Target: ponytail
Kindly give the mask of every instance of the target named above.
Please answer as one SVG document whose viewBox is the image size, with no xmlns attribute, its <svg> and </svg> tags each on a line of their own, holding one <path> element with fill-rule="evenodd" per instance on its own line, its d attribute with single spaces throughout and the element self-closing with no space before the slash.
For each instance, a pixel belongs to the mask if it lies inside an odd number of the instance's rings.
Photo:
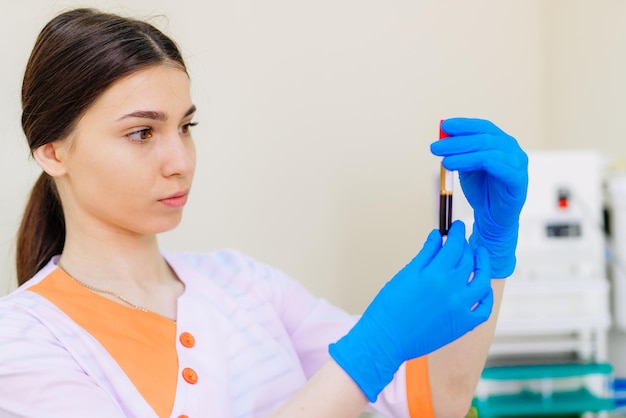
<svg viewBox="0 0 626 418">
<path fill-rule="evenodd" d="M 79 8 L 62 13 L 48 22 L 39 34 L 26 66 L 22 87 L 22 125 L 31 153 L 42 145 L 68 137 L 85 111 L 112 84 L 125 76 L 154 65 L 169 64 L 187 71 L 180 52 L 173 41 L 155 27 L 145 22 L 105 13 L 92 9 Z M 65 240 L 65 221 L 62 207 L 53 179 L 43 172 L 34 186 L 18 233 L 16 255 L 18 283 L 23 284 L 45 265 L 51 256 L 62 253 Z"/>
<path fill-rule="evenodd" d="M 33 188 L 18 232 L 16 254 L 16 268 L 18 284 L 22 285 L 46 264 L 53 255 L 60 254 L 63 248 L 65 240 L 65 222 L 62 208 L 53 179 L 45 172 L 40 175 Z"/>
</svg>

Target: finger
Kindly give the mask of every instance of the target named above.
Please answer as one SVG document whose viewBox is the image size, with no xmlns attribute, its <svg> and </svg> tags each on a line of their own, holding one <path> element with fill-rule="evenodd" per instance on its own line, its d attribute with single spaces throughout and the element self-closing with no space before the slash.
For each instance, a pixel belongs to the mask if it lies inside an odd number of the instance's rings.
<svg viewBox="0 0 626 418">
<path fill-rule="evenodd" d="M 502 150 L 492 149 L 473 152 L 461 153 L 449 155 L 444 157 L 442 162 L 445 168 L 449 170 L 467 171 L 484 170 L 490 170 L 496 172 L 507 169 L 508 165 L 512 167 L 509 170 L 519 171 L 520 169 L 514 158 Z"/>
<path fill-rule="evenodd" d="M 469 153 L 449 156 L 444 158 L 442 163 L 447 170 L 456 170 L 460 172 L 483 171 L 496 178 L 505 182 L 519 183 L 520 176 L 526 176 L 527 170 L 522 166 L 509 158 L 500 151 L 493 150 L 476 153 Z"/>
<path fill-rule="evenodd" d="M 436 228 L 429 233 L 429 234 L 422 248 L 416 256 L 410 263 L 412 267 L 421 269 L 424 266 L 430 263 L 435 256 L 439 251 L 441 247 L 442 241 L 442 237 L 440 232 Z"/>
<path fill-rule="evenodd" d="M 487 296 L 492 293 L 491 284 L 490 286 L 491 279 L 486 282 L 483 280 L 479 280 L 484 284 L 478 287 L 472 282 L 471 286 L 466 291 L 464 300 L 466 304 L 465 306 L 469 308 L 473 311 L 477 309 L 478 305 L 480 305 Z"/>
<path fill-rule="evenodd" d="M 505 132 L 503 131 L 489 120 L 473 118 L 451 118 L 443 121 L 441 127 L 448 135 L 452 136 L 465 135 L 469 135 L 483 133 L 498 135 L 505 134 Z"/>
<path fill-rule="evenodd" d="M 474 318 L 477 322 L 476 325 L 480 324 L 487 320 L 490 316 L 493 308 L 494 299 L 493 298 L 493 292 L 490 288 L 486 294 L 480 299 L 473 309 Z"/>
<path fill-rule="evenodd" d="M 472 301 L 480 300 L 487 290 L 491 289 L 491 278 L 490 259 L 489 254 L 486 249 L 482 247 L 477 247 L 475 254 L 475 264 L 474 273 L 471 281 L 468 282 L 468 286 L 470 287 L 469 294 Z"/>
<path fill-rule="evenodd" d="M 462 271 L 466 271 L 467 273 L 464 280 L 467 282 L 473 272 L 475 267 L 474 258 L 474 252 L 466 241 L 463 252 L 459 260 L 455 266 L 454 265 L 455 269 Z M 458 276 L 461 277 L 462 275 Z"/>
<path fill-rule="evenodd" d="M 465 245 L 467 244 L 465 230 L 465 224 L 459 220 L 454 220 L 449 229 L 446 241 L 441 248 L 434 261 L 436 261 L 440 268 L 448 268 L 451 266 L 456 266 L 461 259 L 465 250 Z"/>
<path fill-rule="evenodd" d="M 471 288 L 475 288 L 477 293 L 474 300 L 478 300 L 486 290 L 491 288 L 491 276 L 490 255 L 486 248 L 478 246 L 474 252 L 475 266 L 473 280 L 469 283 Z"/>
<path fill-rule="evenodd" d="M 508 154 L 516 155 L 516 151 L 522 151 L 515 139 L 507 135 L 478 134 L 472 135 L 464 135 L 451 137 L 433 142 L 430 146 L 431 151 L 436 155 L 441 156 L 492 150 L 501 150 Z"/>
</svg>

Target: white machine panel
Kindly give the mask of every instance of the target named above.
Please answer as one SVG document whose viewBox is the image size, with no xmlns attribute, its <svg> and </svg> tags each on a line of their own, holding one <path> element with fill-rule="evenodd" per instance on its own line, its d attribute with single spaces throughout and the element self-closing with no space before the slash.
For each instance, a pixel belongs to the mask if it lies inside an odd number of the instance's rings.
<svg viewBox="0 0 626 418">
<path fill-rule="evenodd" d="M 529 152 L 529 186 L 527 200 L 521 215 L 516 272 L 508 279 L 492 351 L 500 355 L 526 353 L 554 353 L 560 350 L 575 353 L 580 357 L 599 360 L 606 358 L 606 334 L 611 322 L 609 305 L 610 291 L 606 271 L 606 247 L 603 216 L 603 186 L 605 159 L 596 151 L 578 150 Z M 458 179 L 455 188 L 453 216 L 466 222 L 471 234 L 472 211 L 463 195 Z"/>
</svg>

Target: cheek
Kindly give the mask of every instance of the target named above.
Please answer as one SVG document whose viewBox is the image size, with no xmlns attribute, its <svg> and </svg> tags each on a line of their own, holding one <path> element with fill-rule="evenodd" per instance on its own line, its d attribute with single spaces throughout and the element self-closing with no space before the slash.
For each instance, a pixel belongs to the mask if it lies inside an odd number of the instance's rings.
<svg viewBox="0 0 626 418">
<path fill-rule="evenodd" d="M 74 171 L 74 177 L 79 176 L 81 178 L 74 180 L 79 182 L 92 193 L 97 191 L 108 193 L 108 198 L 114 198 L 117 196 L 127 196 L 137 191 L 145 190 L 146 184 L 146 179 L 149 175 L 148 170 L 144 168 L 139 164 L 127 160 L 126 156 L 113 154 L 102 150 L 102 153 L 88 155 L 82 161 L 81 167 Z"/>
</svg>

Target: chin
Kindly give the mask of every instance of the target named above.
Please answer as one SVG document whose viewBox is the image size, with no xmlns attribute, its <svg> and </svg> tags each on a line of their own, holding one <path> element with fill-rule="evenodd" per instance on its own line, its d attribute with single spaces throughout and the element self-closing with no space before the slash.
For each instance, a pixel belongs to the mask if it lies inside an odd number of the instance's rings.
<svg viewBox="0 0 626 418">
<path fill-rule="evenodd" d="M 157 234 L 162 233 L 168 232 L 174 229 L 180 225 L 182 217 L 178 216 L 176 219 L 171 218 L 165 221 L 155 224 L 152 228 L 148 228 L 149 233 Z"/>
</svg>

